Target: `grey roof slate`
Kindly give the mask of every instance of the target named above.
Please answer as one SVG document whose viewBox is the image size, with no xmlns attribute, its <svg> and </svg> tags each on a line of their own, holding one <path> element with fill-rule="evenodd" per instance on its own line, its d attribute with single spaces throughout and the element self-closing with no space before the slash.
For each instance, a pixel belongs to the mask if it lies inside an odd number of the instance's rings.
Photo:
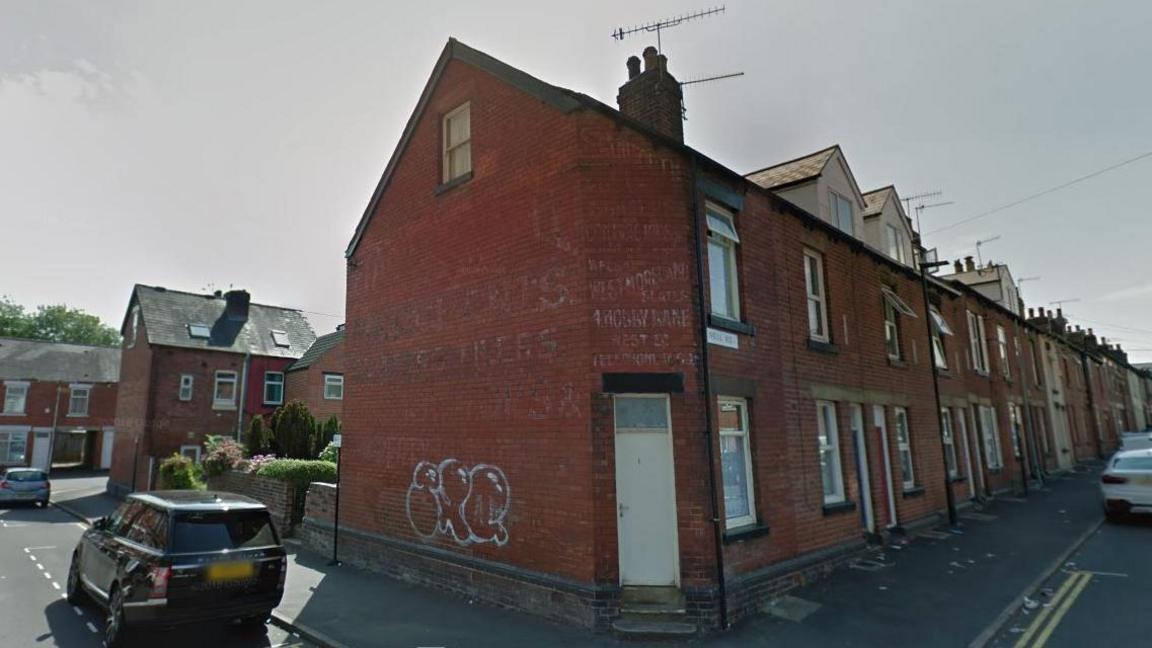
<svg viewBox="0 0 1152 648">
<path fill-rule="evenodd" d="M 286 368 L 285 371 L 290 372 L 308 368 L 339 343 L 344 338 L 344 330 L 340 330 L 318 337 L 315 341 L 304 354 L 304 355 Z"/>
<path fill-rule="evenodd" d="M 9 338 L 0 338 L 0 379 L 105 383 L 118 382 L 121 351 L 119 347 L 105 347 Z"/>
<path fill-rule="evenodd" d="M 838 147 L 833 146 L 790 161 L 779 164 L 748 174 L 747 179 L 762 187 L 768 189 L 801 181 L 819 176 Z"/>
<path fill-rule="evenodd" d="M 282 358 L 300 358 L 315 340 L 316 335 L 302 312 L 294 309 L 251 303 L 247 320 L 235 321 L 224 316 L 226 303 L 223 296 L 190 293 L 137 284 L 134 290 L 134 299 L 139 305 L 149 344 L 176 347 L 224 351 Z M 209 327 L 210 335 L 207 339 L 190 337 L 189 324 L 202 324 Z M 288 348 L 276 346 L 272 336 L 272 330 L 283 331 L 288 335 Z"/>
<path fill-rule="evenodd" d="M 888 186 L 875 190 L 863 194 L 866 207 L 863 213 L 864 217 L 879 215 L 882 211 L 884 206 L 894 190 L 892 186 Z"/>
</svg>

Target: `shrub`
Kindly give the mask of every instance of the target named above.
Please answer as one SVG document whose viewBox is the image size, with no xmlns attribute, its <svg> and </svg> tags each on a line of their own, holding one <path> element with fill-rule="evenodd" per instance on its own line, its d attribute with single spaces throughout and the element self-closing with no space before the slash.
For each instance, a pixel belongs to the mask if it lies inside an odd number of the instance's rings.
<svg viewBox="0 0 1152 648">
<path fill-rule="evenodd" d="M 318 454 L 320 448 L 315 448 L 316 421 L 302 401 L 294 400 L 280 407 L 274 412 L 271 424 L 275 448 L 281 456 L 292 458 L 310 459 Z"/>
<path fill-rule="evenodd" d="M 236 468 L 245 459 L 243 448 L 231 438 L 218 438 L 210 445 L 213 440 L 210 436 L 205 444 L 206 454 L 202 461 L 202 466 L 205 473 L 210 476 L 219 475 Z"/>
<path fill-rule="evenodd" d="M 325 448 L 320 453 L 318 457 L 319 460 L 326 461 L 334 463 L 338 463 L 339 454 L 339 450 L 333 443 L 329 442 Z"/>
<path fill-rule="evenodd" d="M 269 429 L 265 426 L 263 416 L 261 415 L 255 415 L 252 419 L 246 437 L 246 444 L 249 455 L 260 455 L 268 453 L 273 449 L 270 446 L 272 441 Z"/>
<path fill-rule="evenodd" d="M 314 436 L 314 452 L 313 456 L 316 456 L 326 451 L 328 446 L 332 441 L 335 434 L 339 434 L 341 430 L 341 425 L 339 419 L 333 415 L 322 424 L 324 425 L 319 425 Z"/>
<path fill-rule="evenodd" d="M 238 469 L 242 470 L 249 473 L 257 473 L 264 465 L 278 459 L 275 454 L 267 454 L 263 455 L 256 455 L 242 462 Z"/>
<path fill-rule="evenodd" d="M 283 459 L 278 459 L 267 462 L 258 469 L 257 475 L 289 482 L 299 487 L 306 487 L 310 483 L 316 481 L 332 483 L 336 481 L 336 464 L 332 462 L 319 460 Z"/>
<path fill-rule="evenodd" d="M 191 458 L 175 453 L 160 464 L 158 484 L 161 489 L 182 490 L 195 490 L 204 489 L 205 485 L 201 478 L 201 469 Z"/>
</svg>

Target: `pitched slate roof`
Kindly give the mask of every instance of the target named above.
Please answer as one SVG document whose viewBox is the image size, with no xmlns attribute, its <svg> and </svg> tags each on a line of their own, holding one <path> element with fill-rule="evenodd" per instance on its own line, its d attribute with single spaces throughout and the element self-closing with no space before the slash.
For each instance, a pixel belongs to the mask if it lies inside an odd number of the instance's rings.
<svg viewBox="0 0 1152 648">
<path fill-rule="evenodd" d="M 315 340 L 316 335 L 301 311 L 282 307 L 250 303 L 247 320 L 237 321 L 225 316 L 226 301 L 223 296 L 190 293 L 136 284 L 129 310 L 130 317 L 132 304 L 139 304 L 149 344 L 176 347 L 225 351 L 283 358 L 300 358 Z M 188 330 L 190 324 L 201 324 L 210 328 L 209 338 L 193 338 Z M 288 347 L 276 346 L 272 331 L 282 331 L 287 335 Z"/>
<path fill-rule="evenodd" d="M 888 186 L 863 194 L 866 206 L 863 215 L 866 217 L 878 215 L 882 212 L 884 206 L 895 191 L 892 186 Z"/>
<path fill-rule="evenodd" d="M 769 189 L 797 183 L 817 177 L 822 174 L 825 167 L 838 148 L 837 144 L 820 151 L 748 174 L 746 178 L 760 186 Z"/>
<path fill-rule="evenodd" d="M 286 372 L 290 372 L 308 368 L 339 343 L 344 338 L 344 330 L 341 330 L 318 337 L 315 341 L 301 357 L 285 369 Z"/>
<path fill-rule="evenodd" d="M 9 338 L 0 338 L 0 379 L 83 382 L 103 383 L 118 382 L 121 352 L 119 347 L 105 347 Z"/>
</svg>

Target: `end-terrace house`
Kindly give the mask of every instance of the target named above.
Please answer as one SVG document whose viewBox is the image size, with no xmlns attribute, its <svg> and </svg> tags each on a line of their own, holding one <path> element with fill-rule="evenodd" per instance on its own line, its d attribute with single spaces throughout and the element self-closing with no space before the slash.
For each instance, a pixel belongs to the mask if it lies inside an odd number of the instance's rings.
<svg viewBox="0 0 1152 648">
<path fill-rule="evenodd" d="M 164 458 L 178 452 L 198 461 L 206 435 L 222 435 L 240 438 L 252 415 L 268 414 L 285 401 L 285 369 L 304 354 L 317 338 L 301 310 L 251 303 L 249 292 L 242 290 L 199 294 L 137 284 L 132 291 L 122 326 L 121 384 L 116 416 L 118 430 L 108 488 L 115 494 L 154 488 L 155 469 Z"/>
<path fill-rule="evenodd" d="M 345 386 L 344 381 L 344 354 L 343 349 L 344 325 L 340 325 L 336 331 L 320 336 L 301 357 L 285 369 L 286 401 L 297 400 L 304 402 L 317 420 L 323 421 L 333 416 L 342 418 Z"/>
<path fill-rule="evenodd" d="M 47 470 L 53 465 L 106 469 L 110 468 L 115 431 L 114 424 L 120 364 L 120 350 L 113 348 L 20 339 L 0 338 L 0 385 L 3 407 L 0 413 L 0 467 L 29 465 Z"/>
</svg>

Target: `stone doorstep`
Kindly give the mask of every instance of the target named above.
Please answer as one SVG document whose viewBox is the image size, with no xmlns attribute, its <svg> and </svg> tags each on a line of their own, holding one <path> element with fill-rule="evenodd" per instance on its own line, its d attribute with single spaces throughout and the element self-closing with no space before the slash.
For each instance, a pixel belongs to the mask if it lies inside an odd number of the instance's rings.
<svg viewBox="0 0 1152 648">
<path fill-rule="evenodd" d="M 696 636 L 698 630 L 696 625 L 688 622 L 674 622 L 664 621 L 656 622 L 626 618 L 622 618 L 613 622 L 612 627 L 614 633 L 622 639 L 633 641 L 678 640 L 688 639 Z"/>
<path fill-rule="evenodd" d="M 695 636 L 699 629 L 697 625 L 687 620 L 686 600 L 682 592 L 676 587 L 640 587 L 628 586 L 621 589 L 621 616 L 612 623 L 613 632 L 621 638 L 631 640 L 646 640 L 679 639 Z"/>
</svg>

